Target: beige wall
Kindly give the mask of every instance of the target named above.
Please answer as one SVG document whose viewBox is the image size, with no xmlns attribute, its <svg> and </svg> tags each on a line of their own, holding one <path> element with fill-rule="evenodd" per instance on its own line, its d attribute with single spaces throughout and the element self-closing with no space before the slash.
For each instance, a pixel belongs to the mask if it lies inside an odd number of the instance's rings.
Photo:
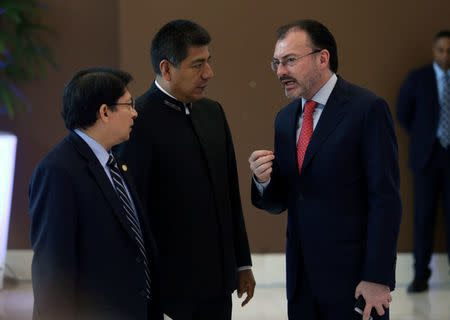
<svg viewBox="0 0 450 320">
<path fill-rule="evenodd" d="M 297 19 L 310 18 L 319 20 L 329 27 L 338 42 L 340 65 L 339 74 L 347 80 L 370 89 L 387 100 L 393 112 L 399 87 L 409 69 L 431 62 L 431 40 L 437 30 L 450 27 L 448 21 L 450 2 L 433 0 L 427 1 L 339 1 L 327 0 L 315 3 L 303 1 L 190 1 L 148 1 L 128 0 L 88 2 L 84 0 L 75 4 L 60 4 L 53 0 L 49 22 L 65 34 L 57 48 L 57 58 L 64 71 L 50 72 L 48 79 L 27 89 L 37 104 L 32 113 L 12 122 L 0 118 L 0 127 L 18 133 L 21 140 L 18 151 L 19 159 L 17 170 L 9 248 L 27 247 L 29 221 L 26 210 L 26 187 L 34 165 L 65 133 L 59 114 L 59 101 L 64 83 L 73 71 L 86 66 L 100 64 L 117 66 L 132 73 L 136 80 L 130 89 L 136 97 L 145 91 L 154 78 L 149 58 L 150 40 L 161 25 L 173 19 L 183 18 L 194 20 L 210 31 L 213 39 L 210 49 L 213 58 L 215 77 L 210 84 L 206 95 L 221 102 L 227 115 L 235 142 L 244 211 L 251 247 L 254 252 L 275 252 L 284 250 L 286 216 L 272 216 L 252 207 L 250 201 L 248 155 L 256 148 L 273 148 L 273 120 L 279 109 L 287 102 L 275 76 L 268 65 L 273 53 L 274 33 L 278 26 Z M 404 211 L 399 247 L 400 251 L 410 251 L 412 242 L 412 180 L 407 164 L 408 141 L 404 130 L 397 127 L 402 178 L 401 189 Z M 437 251 L 445 250 L 443 220 L 441 216 L 438 220 Z M 119 8 L 115 12 L 116 1 Z"/>
<path fill-rule="evenodd" d="M 36 81 L 21 87 L 33 105 L 30 111 L 11 120 L 4 116 L 0 116 L 0 130 L 10 131 L 18 136 L 17 155 L 8 247 L 9 249 L 30 248 L 29 233 L 30 221 L 28 213 L 28 184 L 34 168 L 43 156 L 67 134 L 64 124 L 60 115 L 61 109 L 61 97 L 64 86 L 74 72 L 86 67 L 102 65 L 118 67 L 119 62 L 118 23 L 119 19 L 117 0 L 83 0 L 71 1 L 45 0 L 50 9 L 45 10 L 43 22 L 58 33 L 54 46 L 55 61 L 59 64 L 59 70 L 49 70 L 44 80 Z"/>
</svg>

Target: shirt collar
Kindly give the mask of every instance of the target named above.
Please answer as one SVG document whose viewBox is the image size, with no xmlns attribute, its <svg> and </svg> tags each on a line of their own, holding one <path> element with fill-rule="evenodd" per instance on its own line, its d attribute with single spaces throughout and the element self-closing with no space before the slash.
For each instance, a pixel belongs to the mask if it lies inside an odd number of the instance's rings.
<svg viewBox="0 0 450 320">
<path fill-rule="evenodd" d="M 337 77 L 335 73 L 333 73 L 331 77 L 329 79 L 310 100 L 312 100 L 318 103 L 318 107 L 321 106 L 325 106 L 330 95 L 334 88 L 337 81 Z M 302 98 L 302 109 L 307 99 Z"/>
<path fill-rule="evenodd" d="M 80 136 L 88 145 L 91 149 L 103 167 L 106 167 L 108 159 L 110 154 L 102 145 L 92 138 L 80 130 L 75 128 L 74 132 Z"/>
<path fill-rule="evenodd" d="M 159 90 L 176 101 L 182 104 L 185 108 L 185 112 L 190 115 L 191 103 L 186 104 L 182 102 L 177 99 L 172 95 L 165 90 L 157 81 L 155 78 L 155 84 Z"/>
<path fill-rule="evenodd" d="M 167 95 L 172 98 L 178 101 L 180 101 L 174 97 L 174 96 L 169 93 L 161 86 L 160 85 L 156 79 L 155 80 L 155 84 L 158 88 L 160 90 Z"/>
<path fill-rule="evenodd" d="M 438 79 L 439 79 L 445 76 L 446 73 L 448 77 L 449 75 L 450 77 L 450 70 L 449 68 L 446 72 L 442 70 L 436 62 L 433 62 L 433 67 L 436 75 Z"/>
</svg>

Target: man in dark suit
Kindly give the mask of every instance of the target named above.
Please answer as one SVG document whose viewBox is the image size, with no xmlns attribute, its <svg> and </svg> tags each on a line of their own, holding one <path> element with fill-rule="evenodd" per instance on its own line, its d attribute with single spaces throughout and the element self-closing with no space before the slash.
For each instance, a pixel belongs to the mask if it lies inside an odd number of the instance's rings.
<svg viewBox="0 0 450 320">
<path fill-rule="evenodd" d="M 317 21 L 303 20 L 281 27 L 278 31 L 272 67 L 276 73 L 288 97 L 296 99 L 278 113 L 275 122 L 275 151 L 259 150 L 252 153 L 249 160 L 253 174 L 252 199 L 253 204 L 273 214 L 278 214 L 288 209 L 286 262 L 287 266 L 287 291 L 289 319 L 316 319 L 335 320 L 362 319 L 354 310 L 355 298 L 362 295 L 366 302 L 363 319 L 368 320 L 371 309 L 383 319 L 388 319 L 388 308 L 391 301 L 390 291 L 395 285 L 396 248 L 401 213 L 397 144 L 390 112 L 386 102 L 367 90 L 349 83 L 336 75 L 338 64 L 336 42 L 327 28 Z"/>
<path fill-rule="evenodd" d="M 431 274 L 429 265 L 433 248 L 434 231 L 438 196 L 441 191 L 443 195 L 445 220 L 447 232 L 447 248 L 450 262 L 450 114 L 450 30 L 438 32 L 435 37 L 432 48 L 434 59 L 434 63 L 413 71 L 408 75 L 399 92 L 397 111 L 398 120 L 403 125 L 410 135 L 410 154 L 409 163 L 413 172 L 414 182 L 414 270 L 415 274 L 412 282 L 407 289 L 409 293 L 422 292 L 428 290 L 428 280 Z"/>
<path fill-rule="evenodd" d="M 154 231 L 161 258 L 163 312 L 175 320 L 194 319 L 213 319 L 218 320 L 231 318 L 231 294 L 237 287 L 239 297 L 246 291 L 247 295 L 243 306 L 252 298 L 255 284 L 251 268 L 251 258 L 241 205 L 234 149 L 229 128 L 222 108 L 218 102 L 203 98 L 203 92 L 213 75 L 208 48 L 211 39 L 207 31 L 191 21 L 175 20 L 162 27 L 154 37 L 151 47 L 151 56 L 156 79 L 148 91 L 138 98 L 136 103 L 140 116 L 136 121 L 130 140 L 121 147 L 120 154 L 133 177 Z"/>
<path fill-rule="evenodd" d="M 159 302 L 159 290 L 155 246 L 146 216 L 142 211 L 137 195 L 126 173 L 127 168 L 118 163 L 110 150 L 114 146 L 128 139 L 134 119 L 138 116 L 134 106 L 134 101 L 126 87 L 132 78 L 128 73 L 108 68 L 93 68 L 77 72 L 64 88 L 62 116 L 70 133 L 37 166 L 31 180 L 29 194 L 29 206 L 31 218 L 31 241 L 34 252 L 32 267 L 32 277 L 34 296 L 34 319 L 134 319 L 162 319 Z"/>
</svg>

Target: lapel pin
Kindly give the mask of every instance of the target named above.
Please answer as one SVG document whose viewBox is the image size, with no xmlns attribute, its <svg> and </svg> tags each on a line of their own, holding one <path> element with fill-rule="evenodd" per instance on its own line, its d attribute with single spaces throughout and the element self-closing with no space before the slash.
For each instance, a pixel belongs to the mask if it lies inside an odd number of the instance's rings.
<svg viewBox="0 0 450 320">
<path fill-rule="evenodd" d="M 127 167 L 124 163 L 122 166 L 122 169 L 125 173 L 127 171 Z"/>
</svg>

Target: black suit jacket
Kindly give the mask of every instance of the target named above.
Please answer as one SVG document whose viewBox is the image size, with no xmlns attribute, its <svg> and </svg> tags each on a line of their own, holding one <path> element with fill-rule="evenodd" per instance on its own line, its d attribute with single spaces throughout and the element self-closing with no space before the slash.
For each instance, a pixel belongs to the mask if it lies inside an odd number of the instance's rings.
<svg viewBox="0 0 450 320">
<path fill-rule="evenodd" d="M 29 194 L 29 206 L 31 218 L 31 242 L 34 252 L 32 267 L 32 277 L 35 303 L 34 308 L 34 319 L 161 319 L 156 249 L 146 217 L 142 212 L 135 190 L 128 180 L 126 172 L 122 172 L 137 209 L 149 260 L 152 283 L 152 300 L 150 304 L 151 315 L 146 316 L 148 302 L 143 295 L 145 284 L 144 269 L 138 247 L 125 217 L 122 206 L 108 177 L 92 150 L 76 133 L 70 132 L 67 137 L 50 152 L 37 166 L 31 180 Z"/>
<path fill-rule="evenodd" d="M 432 64 L 417 70 L 412 71 L 405 80 L 399 92 L 397 107 L 397 115 L 399 122 L 403 125 L 410 135 L 410 153 L 409 164 L 412 169 L 423 169 L 426 165 L 431 156 L 436 139 L 440 109 L 439 105 L 435 71 Z"/>
<path fill-rule="evenodd" d="M 202 99 L 193 103 L 190 115 L 187 120 L 192 129 L 183 132 L 194 132 L 197 138 L 192 140 L 193 144 L 188 146 L 180 145 L 177 141 L 181 137 L 174 119 L 182 121 L 181 117 L 185 117 L 183 104 L 161 92 L 154 83 L 149 90 L 137 99 L 137 109 L 139 114 L 129 140 L 120 147 L 119 153 L 134 179 L 137 189 L 154 229 L 156 242 L 160 251 L 162 270 L 162 297 L 167 303 L 176 300 L 181 303 L 194 303 L 201 297 L 209 294 L 206 289 L 213 280 L 221 279 L 224 286 L 222 293 L 229 293 L 237 287 L 237 267 L 251 265 L 251 258 L 241 206 L 234 149 L 228 125 L 223 111 L 219 103 L 208 99 Z M 203 236 L 191 233 L 193 219 L 197 214 L 190 209 L 197 206 L 192 203 L 197 195 L 197 189 L 201 188 L 189 165 L 181 162 L 183 152 L 190 153 L 197 149 L 200 145 L 201 161 L 206 170 L 212 190 L 214 211 L 209 214 L 217 217 L 218 233 L 212 235 L 213 239 L 205 237 L 202 242 L 217 241 L 221 244 L 220 249 L 221 263 L 219 273 L 212 272 L 209 267 L 209 257 L 213 252 L 204 252 L 198 261 L 192 261 L 192 239 Z M 200 269 L 202 273 L 200 281 L 189 282 L 189 278 Z M 207 233 L 213 226 L 198 220 L 199 227 Z M 208 199 L 198 200 L 207 203 Z M 170 314 L 170 309 L 163 312 Z M 177 146 L 184 150 L 176 150 Z"/>
<path fill-rule="evenodd" d="M 401 216 L 401 203 L 399 193 L 399 177 L 397 145 L 392 119 L 387 103 L 372 93 L 349 83 L 339 77 L 316 126 L 306 152 L 301 174 L 298 173 L 296 150 L 296 133 L 298 117 L 301 111 L 301 100 L 297 99 L 285 107 L 278 113 L 275 123 L 275 158 L 271 181 L 261 197 L 253 182 L 252 189 L 252 202 L 258 207 L 277 215 L 288 208 L 286 263 L 287 267 L 287 298 L 292 299 L 304 272 L 315 295 L 322 301 L 335 304 L 353 299 L 354 291 L 358 283 L 363 280 L 384 284 L 394 290 L 395 282 L 396 248 Z"/>
</svg>

